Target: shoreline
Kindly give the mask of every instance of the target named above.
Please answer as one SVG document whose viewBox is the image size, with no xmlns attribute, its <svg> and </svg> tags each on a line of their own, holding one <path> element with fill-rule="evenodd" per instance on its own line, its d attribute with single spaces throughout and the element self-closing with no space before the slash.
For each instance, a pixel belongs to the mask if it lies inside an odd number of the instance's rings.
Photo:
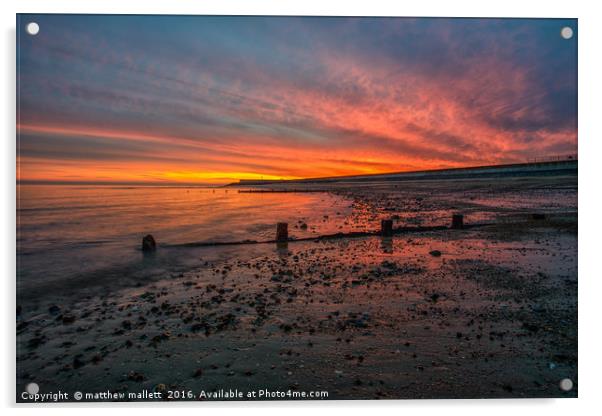
<svg viewBox="0 0 602 416">
<path fill-rule="evenodd" d="M 570 207 L 543 205 L 538 198 L 523 202 L 521 189 L 535 196 L 533 180 L 493 183 L 500 195 L 515 204 L 506 208 L 494 201 L 492 208 L 501 221 L 484 227 L 459 230 L 430 230 L 384 238 L 373 235 L 356 238 L 302 241 L 282 247 L 270 244 L 231 247 L 182 249 L 180 254 L 200 257 L 197 266 L 154 279 L 138 280 L 102 293 L 64 299 L 64 303 L 49 297 L 23 307 L 17 319 L 17 393 L 34 378 L 44 393 L 53 389 L 127 392 L 187 389 L 195 391 L 219 389 L 329 390 L 329 399 L 520 397 L 576 397 L 578 389 L 576 335 L 577 303 L 577 217 Z M 484 209 L 479 195 L 487 195 L 491 188 L 480 183 L 474 191 L 464 184 L 455 184 L 466 197 L 447 200 L 458 188 L 437 194 L 435 189 L 401 189 L 385 186 L 368 189 L 334 189 L 352 200 L 355 208 L 349 219 L 363 225 L 397 213 L 388 210 L 392 205 L 431 222 L 449 217 L 450 209 L 467 212 L 467 219 Z M 576 182 L 537 182 L 542 201 L 556 201 L 558 193 L 574 192 L 576 204 Z M 577 386 L 570 392 L 559 391 L 558 380 L 569 376 Z M 535 206 L 547 214 L 544 220 L 528 219 Z M 222 253 L 211 259 L 202 253 Z M 516 202 L 503 195 L 518 195 Z M 519 224 L 511 218 L 524 218 Z M 404 224 L 414 217 L 403 217 Z"/>
</svg>

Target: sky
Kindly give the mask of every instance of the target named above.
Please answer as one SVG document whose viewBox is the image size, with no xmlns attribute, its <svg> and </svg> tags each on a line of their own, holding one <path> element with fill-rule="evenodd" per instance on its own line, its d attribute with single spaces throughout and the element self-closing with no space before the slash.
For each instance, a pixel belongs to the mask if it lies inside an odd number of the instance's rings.
<svg viewBox="0 0 602 416">
<path fill-rule="evenodd" d="M 21 182 L 172 183 L 225 183 L 245 179 L 286 179 L 364 174 L 525 162 L 532 159 L 577 153 L 577 21 L 573 19 L 474 19 L 179 16 L 21 15 L 17 19 L 17 180 Z M 41 27 L 36 37 L 27 34 L 24 27 L 33 20 Z M 560 36 L 561 27 L 570 26 L 576 35 L 568 41 Z"/>
</svg>

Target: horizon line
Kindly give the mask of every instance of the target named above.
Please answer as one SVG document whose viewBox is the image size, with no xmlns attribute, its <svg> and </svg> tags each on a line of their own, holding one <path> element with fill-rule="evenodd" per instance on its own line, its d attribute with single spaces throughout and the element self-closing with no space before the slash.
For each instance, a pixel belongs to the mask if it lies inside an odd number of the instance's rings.
<svg viewBox="0 0 602 416">
<path fill-rule="evenodd" d="M 240 184 L 296 182 L 320 180 L 331 180 L 351 178 L 382 177 L 393 175 L 426 173 L 431 172 L 455 171 L 477 169 L 503 167 L 508 167 L 569 162 L 578 162 L 578 155 L 570 155 L 563 159 L 551 160 L 531 161 L 520 163 L 512 163 L 488 165 L 481 165 L 462 167 L 441 168 L 390 172 L 380 173 L 348 175 L 321 177 L 310 177 L 295 179 L 238 179 L 238 182 L 222 183 L 184 182 L 161 181 L 163 182 L 137 181 L 87 181 L 49 180 L 27 179 L 16 180 L 16 185 L 87 185 L 110 186 L 149 186 L 180 187 L 194 187 L 217 188 Z"/>
</svg>

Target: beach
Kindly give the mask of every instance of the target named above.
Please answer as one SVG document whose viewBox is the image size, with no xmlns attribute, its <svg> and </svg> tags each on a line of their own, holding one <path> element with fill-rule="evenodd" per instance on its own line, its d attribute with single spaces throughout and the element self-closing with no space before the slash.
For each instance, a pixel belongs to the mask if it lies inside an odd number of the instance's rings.
<svg viewBox="0 0 602 416">
<path fill-rule="evenodd" d="M 287 184 L 255 186 L 265 193 L 244 193 L 239 186 L 213 189 L 177 188 L 164 191 L 136 189 L 69 191 L 66 195 L 99 191 L 97 203 L 133 195 L 160 195 L 167 211 L 144 210 L 145 205 L 115 205 L 117 211 L 103 211 L 107 226 L 92 228 L 100 219 L 88 213 L 73 225 L 77 248 L 48 238 L 43 245 L 26 246 L 17 257 L 23 273 L 18 279 L 17 320 L 17 401 L 25 385 L 35 381 L 43 392 L 69 391 L 125 393 L 123 400 L 149 400 L 148 396 L 127 397 L 127 393 L 159 392 L 162 400 L 229 400 L 220 390 L 244 392 L 237 400 L 294 399 L 303 392 L 313 399 L 384 399 L 542 397 L 576 397 L 578 393 L 577 356 L 577 175 L 419 181 L 295 185 L 296 192 L 286 192 Z M 56 216 L 43 225 L 25 222 L 20 246 L 48 231 Z M 139 241 L 150 232 L 158 241 L 157 253 L 143 254 Z M 288 222 L 290 242 L 274 244 L 277 222 Z M 390 238 L 378 235 L 382 219 L 391 219 L 397 232 Z M 122 232 L 112 212 L 119 211 L 135 225 Z M 466 228 L 450 229 L 452 214 L 462 213 Z M 562 391 L 558 383 L 568 377 L 575 383 L 571 391 Z M 142 227 L 133 213 L 153 214 Z M 23 209 L 45 209 L 42 201 Z M 249 397 L 245 393 L 264 390 L 263 396 Z M 218 392 L 212 398 L 199 392 Z M 99 211 L 95 204 L 83 210 Z M 77 234 L 82 227 L 93 231 Z"/>
</svg>

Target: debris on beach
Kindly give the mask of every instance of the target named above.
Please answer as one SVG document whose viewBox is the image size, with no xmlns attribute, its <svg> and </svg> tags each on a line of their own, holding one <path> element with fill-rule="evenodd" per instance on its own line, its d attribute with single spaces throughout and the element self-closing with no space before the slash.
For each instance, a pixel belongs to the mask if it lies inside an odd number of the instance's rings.
<svg viewBox="0 0 602 416">
<path fill-rule="evenodd" d="M 144 236 L 142 240 L 142 251 L 145 252 L 151 252 L 156 251 L 157 246 L 154 238 L 152 235 L 148 234 L 149 235 Z"/>
</svg>

